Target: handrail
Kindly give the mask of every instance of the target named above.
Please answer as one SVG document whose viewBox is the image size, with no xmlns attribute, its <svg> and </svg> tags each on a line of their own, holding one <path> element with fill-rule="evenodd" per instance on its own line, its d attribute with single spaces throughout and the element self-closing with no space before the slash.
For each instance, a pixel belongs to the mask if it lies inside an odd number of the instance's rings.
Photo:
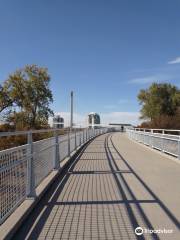
<svg viewBox="0 0 180 240">
<path fill-rule="evenodd" d="M 24 135 L 28 134 L 29 133 L 43 133 L 52 132 L 66 130 L 68 133 L 68 129 L 52 128 L 50 129 L 46 129 L 34 130 L 18 131 L 1 132 L 0 133 L 0 137 L 9 136 Z M 82 128 L 81 130 L 85 129 L 86 128 Z M 74 131 L 76 130 L 75 128 Z"/>
<path fill-rule="evenodd" d="M 135 131 L 142 131 L 153 132 L 154 134 L 154 131 L 161 131 L 162 133 L 167 134 L 167 132 L 178 132 L 179 136 L 180 134 L 180 129 L 165 129 L 151 128 L 153 129 L 145 128 L 134 128 Z"/>
</svg>

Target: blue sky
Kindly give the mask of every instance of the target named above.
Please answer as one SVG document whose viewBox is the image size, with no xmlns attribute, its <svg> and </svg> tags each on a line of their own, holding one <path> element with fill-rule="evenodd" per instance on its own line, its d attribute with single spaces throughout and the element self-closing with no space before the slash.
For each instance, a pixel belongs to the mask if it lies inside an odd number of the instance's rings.
<svg viewBox="0 0 180 240">
<path fill-rule="evenodd" d="M 20 0 L 1 0 L 0 15 L 0 82 L 4 81 L 10 73 L 25 65 L 34 63 L 48 68 L 52 79 L 51 86 L 54 96 L 54 102 L 52 108 L 57 112 L 67 112 L 69 108 L 69 94 L 70 90 L 75 90 L 75 109 L 80 119 L 85 113 L 93 111 L 100 112 L 107 120 L 111 115 L 111 121 L 137 121 L 138 113 L 140 108 L 136 96 L 141 88 L 146 88 L 154 81 L 161 82 L 166 81 L 180 86 L 180 0 L 153 0 L 149 1 L 143 0 L 103 0 L 35 0 L 28 1 Z"/>
</svg>

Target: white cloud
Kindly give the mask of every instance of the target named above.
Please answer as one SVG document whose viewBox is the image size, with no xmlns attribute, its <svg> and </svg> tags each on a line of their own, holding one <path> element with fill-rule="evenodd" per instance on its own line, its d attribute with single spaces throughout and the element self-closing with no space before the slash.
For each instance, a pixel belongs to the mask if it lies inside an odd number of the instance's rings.
<svg viewBox="0 0 180 240">
<path fill-rule="evenodd" d="M 168 62 L 168 64 L 175 64 L 180 63 L 180 57 L 176 57 L 176 58 Z"/>
<path fill-rule="evenodd" d="M 101 113 L 100 115 L 102 124 L 117 123 L 129 123 L 135 125 L 137 125 L 140 121 L 139 122 L 140 113 L 138 112 L 111 112 L 107 113 Z"/>
<path fill-rule="evenodd" d="M 140 123 L 139 116 L 140 116 L 139 112 L 110 112 L 108 113 L 98 113 L 100 114 L 101 122 L 102 125 L 107 125 L 110 123 L 129 123 L 134 125 L 138 125 L 136 124 Z M 87 114 L 74 113 L 74 121 L 75 125 L 82 126 L 87 126 Z M 70 120 L 70 113 L 68 112 L 59 112 L 55 114 L 57 114 L 61 115 L 64 119 L 65 123 L 65 126 L 69 126 Z M 52 121 L 52 119 L 48 120 L 51 121 Z"/>
<path fill-rule="evenodd" d="M 135 83 L 140 84 L 149 83 L 154 81 L 158 81 L 157 80 L 156 76 L 148 76 L 150 77 L 136 78 L 132 79 L 128 82 L 133 83 L 134 83 L 137 84 Z"/>
<path fill-rule="evenodd" d="M 140 78 L 135 78 L 130 80 L 129 83 L 138 84 L 145 84 L 155 82 L 160 82 L 169 80 L 173 77 L 172 76 L 163 74 L 156 74 L 158 75 L 154 75 Z"/>
</svg>

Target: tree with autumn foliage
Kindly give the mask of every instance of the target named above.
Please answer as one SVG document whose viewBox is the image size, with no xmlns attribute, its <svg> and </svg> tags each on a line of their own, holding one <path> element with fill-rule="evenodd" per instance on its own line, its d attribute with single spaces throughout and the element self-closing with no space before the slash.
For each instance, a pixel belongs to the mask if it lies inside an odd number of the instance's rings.
<svg viewBox="0 0 180 240">
<path fill-rule="evenodd" d="M 154 83 L 147 89 L 142 89 L 138 95 L 138 99 L 142 107 L 141 110 L 141 119 L 145 119 L 147 121 L 142 124 L 144 125 L 155 128 L 180 128 L 180 89 L 177 87 L 171 84 L 165 83 Z"/>
<path fill-rule="evenodd" d="M 47 125 L 48 116 L 53 115 L 53 111 L 50 109 L 50 105 L 53 101 L 52 93 L 49 86 L 50 82 L 50 77 L 46 68 L 39 67 L 36 65 L 28 65 L 23 68 L 19 69 L 8 77 L 8 78 L 1 87 L 0 91 L 0 110 L 2 111 L 9 108 L 9 113 L 6 119 L 6 121 L 14 124 L 18 129 L 25 128 L 39 128 L 43 125 Z"/>
</svg>

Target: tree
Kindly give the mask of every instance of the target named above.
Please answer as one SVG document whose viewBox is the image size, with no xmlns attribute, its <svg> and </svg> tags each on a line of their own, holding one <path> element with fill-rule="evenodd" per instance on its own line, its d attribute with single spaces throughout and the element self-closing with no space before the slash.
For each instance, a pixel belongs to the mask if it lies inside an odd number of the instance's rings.
<svg viewBox="0 0 180 240">
<path fill-rule="evenodd" d="M 171 117 L 176 115 L 180 108 L 180 91 L 177 87 L 170 84 L 164 83 L 159 84 L 157 83 L 153 83 L 148 89 L 144 90 L 140 90 L 140 92 L 138 95 L 138 99 L 141 105 L 142 105 L 141 114 L 141 118 L 144 119 L 150 119 L 151 121 L 163 116 L 171 116 Z"/>
<path fill-rule="evenodd" d="M 10 75 L 8 79 L 4 84 L 5 90 L 6 88 L 8 92 L 8 96 L 12 101 L 15 107 L 16 107 L 16 111 L 9 116 L 9 119 L 16 119 L 15 122 L 23 122 L 23 126 L 26 125 L 30 128 L 36 128 L 38 127 L 47 120 L 49 115 L 53 115 L 53 111 L 49 108 L 50 103 L 53 102 L 52 92 L 49 87 L 50 80 L 50 76 L 49 76 L 46 68 L 41 68 L 36 65 L 28 65 L 21 69 L 16 71 L 15 73 Z"/>
<path fill-rule="evenodd" d="M 6 109 L 11 106 L 12 106 L 13 102 L 12 104 L 12 100 L 9 95 L 9 94 L 5 88 L 1 85 L 0 86 L 0 113 L 1 113 Z"/>
</svg>

